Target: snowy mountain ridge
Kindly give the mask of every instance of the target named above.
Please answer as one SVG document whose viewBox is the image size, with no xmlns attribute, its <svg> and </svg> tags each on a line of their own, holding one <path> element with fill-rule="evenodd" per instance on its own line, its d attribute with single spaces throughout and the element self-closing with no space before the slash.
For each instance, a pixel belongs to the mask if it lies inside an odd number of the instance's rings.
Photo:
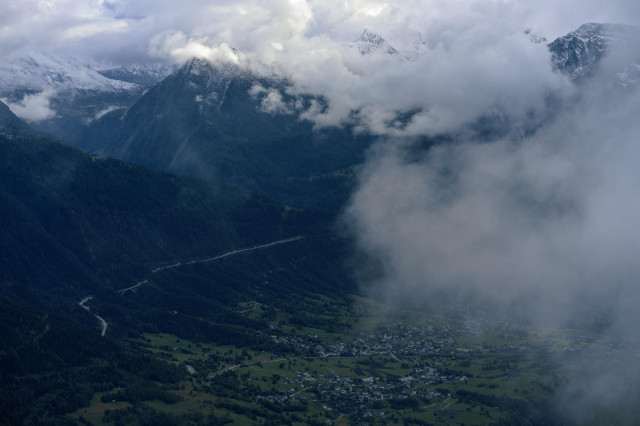
<svg viewBox="0 0 640 426">
<path fill-rule="evenodd" d="M 137 91 L 141 90 L 140 85 L 123 81 L 108 78 L 89 66 L 86 62 L 76 57 L 67 56 L 59 57 L 40 52 L 33 52 L 20 57 L 0 60 L 0 92 L 5 96 L 9 96 L 16 91 L 22 92 L 51 91 L 58 93 L 68 92 L 76 90 L 84 90 L 111 93 Z"/>
<path fill-rule="evenodd" d="M 633 26 L 620 24 L 587 23 L 581 26 L 576 30 L 562 37 L 558 38 L 548 45 L 551 52 L 553 65 L 567 74 L 573 80 L 578 80 L 588 75 L 596 64 L 613 48 L 624 48 L 627 43 L 640 35 L 639 29 Z M 617 73 L 621 83 L 633 81 L 632 73 L 637 69 L 637 65 L 630 62 L 624 71 Z M 632 61 L 636 58 L 627 58 Z"/>
<path fill-rule="evenodd" d="M 399 52 L 386 40 L 379 35 L 365 29 L 361 36 L 356 40 L 348 45 L 358 50 L 363 56 L 376 53 L 380 53 L 392 55 L 397 55 Z"/>
<path fill-rule="evenodd" d="M 530 28 L 523 31 L 523 35 L 528 36 L 531 42 L 537 44 L 546 44 L 552 55 L 552 63 L 554 68 L 568 75 L 572 80 L 579 81 L 587 77 L 594 71 L 594 67 L 605 55 L 616 54 L 623 59 L 617 69 L 610 71 L 617 84 L 626 88 L 640 82 L 640 57 L 632 48 L 640 43 L 640 28 L 631 25 L 599 23 L 587 23 L 548 44 L 546 37 L 533 33 Z M 349 48 L 356 48 L 363 56 L 375 54 L 392 55 L 402 60 L 414 60 L 423 55 L 428 48 L 428 39 L 422 32 L 406 29 L 393 31 L 384 37 L 365 28 L 360 38 L 348 44 Z"/>
<path fill-rule="evenodd" d="M 168 63 L 116 65 L 98 62 L 90 58 L 65 55 L 57 55 L 35 51 L 0 59 L 0 99 L 4 101 L 16 115 L 29 122 L 37 129 L 73 143 L 77 142 L 87 124 L 95 120 L 110 111 L 129 106 L 148 90 L 172 72 L 175 68 Z"/>
<path fill-rule="evenodd" d="M 162 63 L 141 64 L 137 63 L 121 66 L 110 64 L 99 64 L 93 67 L 98 73 L 110 79 L 137 84 L 150 88 L 177 70 L 177 68 L 174 64 L 161 62 Z"/>
</svg>

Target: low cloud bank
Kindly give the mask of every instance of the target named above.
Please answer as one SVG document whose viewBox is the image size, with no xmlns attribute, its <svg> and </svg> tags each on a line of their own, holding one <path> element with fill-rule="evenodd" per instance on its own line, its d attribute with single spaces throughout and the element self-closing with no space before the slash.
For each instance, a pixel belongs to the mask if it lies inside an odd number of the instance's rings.
<svg viewBox="0 0 640 426">
<path fill-rule="evenodd" d="M 583 88 L 580 96 L 569 100 L 549 125 L 527 138 L 505 138 L 490 142 L 463 139 L 439 144 L 421 151 L 406 140 L 387 139 L 373 150 L 348 213 L 362 248 L 382 261 L 385 271 L 381 284 L 388 292 L 428 298 L 440 293 L 464 295 L 496 304 L 526 306 L 532 316 L 542 321 L 563 321 L 571 318 L 573 306 L 596 301 L 603 307 L 610 306 L 623 327 L 625 314 L 632 314 L 640 299 L 640 264 L 636 261 L 640 248 L 640 228 L 634 225 L 640 211 L 640 199 L 636 196 L 640 181 L 640 170 L 636 164 L 640 149 L 637 139 L 639 132 L 640 95 L 637 89 L 611 90 L 609 75 L 602 75 Z"/>
<path fill-rule="evenodd" d="M 50 98 L 55 94 L 51 91 L 44 91 L 39 93 L 25 95 L 21 101 L 15 102 L 11 102 L 7 100 L 3 100 L 15 115 L 28 122 L 31 121 L 39 121 L 49 119 L 55 117 L 56 114 L 54 110 L 50 108 Z"/>
<path fill-rule="evenodd" d="M 565 98 L 554 118 L 530 137 L 506 137 L 491 141 L 456 138 L 425 148 L 423 142 L 392 138 L 383 139 L 372 151 L 346 215 L 360 250 L 378 263 L 378 274 L 363 285 L 379 296 L 398 303 L 420 302 L 428 306 L 465 304 L 544 327 L 582 327 L 622 339 L 620 350 L 607 355 L 596 346 L 583 352 L 571 352 L 557 360 L 571 376 L 557 396 L 561 411 L 580 421 L 590 418 L 598 408 L 617 405 L 630 391 L 637 395 L 637 346 L 628 340 L 640 337 L 637 325 L 640 302 L 640 228 L 636 225 L 640 212 L 640 169 L 636 160 L 640 157 L 640 91 L 637 85 L 622 84 L 614 71 L 623 69 L 629 58 L 616 52 L 607 56 L 590 81 L 579 88 L 579 95 Z"/>
<path fill-rule="evenodd" d="M 177 10 L 173 3 L 164 1 L 127 1 L 73 2 L 69 0 L 57 0 L 44 5 L 37 0 L 9 1 L 0 24 L 0 52 L 7 57 L 19 51 L 44 50 L 54 54 L 79 54 L 123 64 L 156 60 L 184 61 L 194 56 L 204 57 L 216 62 L 230 62 L 266 73 L 276 73 L 287 78 L 299 92 L 320 96 L 327 101 L 326 108 L 317 108 L 302 115 L 320 127 L 349 123 L 361 130 L 389 136 L 403 136 L 448 131 L 493 108 L 515 117 L 529 107 L 535 113 L 545 99 L 545 91 L 562 92 L 565 84 L 548 66 L 548 53 L 544 45 L 531 43 L 531 34 L 546 36 L 549 41 L 589 21 L 635 23 L 640 19 L 640 6 L 625 0 L 606 2 L 572 0 L 559 5 L 548 0 L 470 0 L 390 1 L 358 0 L 343 2 L 311 0 L 280 0 L 265 2 L 253 0 L 208 2 L 201 0 L 184 0 Z M 363 56 L 351 46 L 365 28 L 386 38 L 397 51 L 398 55 L 371 54 Z M 523 35 L 525 28 L 533 32 Z"/>
<path fill-rule="evenodd" d="M 278 8 L 253 7 L 246 15 L 238 15 L 228 7 L 220 7 L 220 14 L 229 14 L 230 21 L 210 32 L 196 36 L 180 31 L 168 31 L 153 37 L 150 52 L 159 57 L 171 57 L 180 62 L 194 56 L 205 58 L 214 63 L 227 62 L 267 75 L 276 74 L 287 78 L 298 95 L 307 94 L 318 96 L 326 101 L 326 108 L 306 111 L 302 116 L 319 127 L 351 124 L 361 131 L 382 135 L 403 136 L 434 134 L 453 130 L 489 111 L 514 117 L 535 113 L 543 107 L 550 92 L 567 91 L 567 80 L 552 70 L 549 52 L 545 45 L 532 43 L 530 35 L 524 34 L 525 25 L 523 12 L 514 5 L 491 2 L 486 4 L 470 4 L 471 11 L 434 1 L 434 10 L 414 9 L 421 20 L 409 14 L 410 7 L 369 4 L 348 7 L 341 13 L 332 13 L 318 4 L 300 1 Z M 386 48 L 365 56 L 349 42 L 358 36 L 368 23 L 379 26 L 382 35 L 398 48 L 399 54 L 387 54 Z"/>
</svg>

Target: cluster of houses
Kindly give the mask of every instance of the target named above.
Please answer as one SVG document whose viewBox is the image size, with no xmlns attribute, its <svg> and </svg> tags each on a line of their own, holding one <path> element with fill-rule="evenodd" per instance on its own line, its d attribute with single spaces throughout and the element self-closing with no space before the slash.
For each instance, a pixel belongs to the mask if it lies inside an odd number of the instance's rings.
<svg viewBox="0 0 640 426">
<path fill-rule="evenodd" d="M 469 357 L 469 349 L 456 346 L 455 337 L 464 331 L 448 326 L 439 327 L 410 325 L 398 322 L 391 326 L 375 330 L 359 332 L 353 340 L 346 342 L 339 339 L 332 342 L 323 341 L 315 335 L 272 336 L 273 340 L 284 341 L 301 349 L 307 353 L 314 353 L 309 359 L 332 362 L 317 364 L 324 367 L 312 368 L 300 366 L 291 368 L 295 375 L 283 375 L 279 378 L 286 387 L 286 391 L 274 392 L 258 397 L 273 403 L 285 403 L 292 400 L 311 401 L 323 406 L 325 412 L 340 416 L 363 419 L 388 414 L 391 400 L 402 407 L 402 400 L 417 401 L 421 404 L 446 400 L 450 396 L 433 389 L 436 384 L 466 381 L 466 375 L 449 370 L 445 361 Z M 331 368 L 326 365 L 335 365 L 336 359 L 342 364 L 342 368 Z"/>
</svg>

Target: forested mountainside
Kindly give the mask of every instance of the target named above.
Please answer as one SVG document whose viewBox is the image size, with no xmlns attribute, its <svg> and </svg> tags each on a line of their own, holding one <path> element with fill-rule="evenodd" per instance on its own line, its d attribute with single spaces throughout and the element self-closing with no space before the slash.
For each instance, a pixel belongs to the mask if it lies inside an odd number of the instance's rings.
<svg viewBox="0 0 640 426">
<path fill-rule="evenodd" d="M 193 59 L 148 92 L 130 108 L 109 113 L 88 128 L 82 147 L 88 151 L 161 170 L 233 184 L 250 191 L 262 194 L 288 205 L 337 211 L 346 200 L 354 179 L 354 167 L 363 161 L 365 151 L 374 138 L 367 135 L 354 135 L 352 127 L 314 130 L 312 123 L 301 118 L 302 109 L 317 101 L 320 108 L 323 100 L 307 97 L 294 97 L 286 93 L 289 83 L 281 79 L 260 77 L 229 64 L 215 65 L 203 59 Z"/>
<path fill-rule="evenodd" d="M 92 156 L 50 138 L 12 132 L 0 136 L 0 288 L 3 343 L 0 355 L 3 378 L 2 417 L 11 423 L 61 420 L 60 415 L 88 403 L 95 391 L 151 380 L 174 384 L 185 373 L 127 347 L 127 343 L 113 338 L 138 335 L 143 332 L 170 332 L 182 336 L 258 348 L 287 351 L 256 332 L 267 326 L 260 320 L 248 319 L 236 312 L 237 303 L 255 298 L 256 291 L 294 317 L 307 307 L 298 300 L 302 295 L 317 293 L 341 294 L 354 289 L 340 259 L 344 252 L 344 243 L 331 236 L 331 222 L 322 214 L 294 209 L 225 185 L 166 173 Z M 5 123 L 29 127 L 10 115 Z M 268 274 L 273 282 L 257 291 Z M 145 392 L 153 391 L 155 385 L 147 383 Z"/>
</svg>

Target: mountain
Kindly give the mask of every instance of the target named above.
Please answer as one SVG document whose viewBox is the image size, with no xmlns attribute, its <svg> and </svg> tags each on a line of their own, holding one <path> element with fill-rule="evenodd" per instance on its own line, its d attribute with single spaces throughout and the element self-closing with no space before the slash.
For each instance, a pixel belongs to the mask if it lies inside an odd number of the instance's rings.
<svg viewBox="0 0 640 426">
<path fill-rule="evenodd" d="M 50 306 L 68 303 L 90 293 L 107 300 L 117 296 L 115 290 L 127 287 L 159 266 L 206 258 L 222 253 L 303 235 L 307 238 L 294 244 L 299 248 L 312 244 L 314 234 L 325 232 L 330 223 L 326 216 L 285 207 L 271 200 L 241 191 L 237 188 L 197 179 L 177 176 L 86 154 L 76 148 L 39 136 L 13 134 L 0 136 L 0 250 L 0 289 L 30 304 L 45 296 Z M 235 271 L 236 277 L 242 277 L 247 271 Z"/>
<path fill-rule="evenodd" d="M 362 55 L 366 55 L 376 53 L 380 53 L 392 55 L 397 55 L 399 52 L 386 40 L 379 35 L 371 32 L 365 29 L 361 36 L 357 40 L 350 44 L 350 46 L 357 49 Z"/>
<path fill-rule="evenodd" d="M 323 108 L 323 98 L 295 95 L 287 80 L 254 74 L 229 64 L 215 65 L 195 58 L 154 86 L 166 68 L 122 67 L 90 68 L 88 80 L 82 80 L 82 66 L 61 65 L 49 74 L 33 71 L 34 86 L 16 85 L 13 104 L 57 111 L 68 97 L 69 116 L 92 122 L 72 130 L 75 142 L 94 155 L 38 134 L 0 102 L 0 382 L 0 419 L 7 424 L 87 424 L 87 411 L 106 424 L 143 424 L 300 423 L 319 424 L 340 420 L 365 423 L 384 410 L 418 417 L 401 417 L 407 423 L 439 422 L 444 415 L 477 423 L 562 423 L 544 399 L 557 400 L 556 377 L 564 377 L 534 335 L 514 327 L 490 328 L 491 346 L 480 333 L 484 319 L 475 319 L 459 306 L 453 319 L 436 319 L 425 328 L 404 310 L 392 328 L 373 318 L 388 308 L 365 299 L 351 306 L 356 290 L 353 274 L 376 276 L 380 266 L 361 258 L 346 266 L 350 243 L 336 235 L 333 219 L 348 195 L 354 172 L 373 138 L 354 134 L 350 128 L 317 130 L 300 115 L 312 105 Z M 607 53 L 608 45 L 590 60 L 578 41 L 555 45 L 558 57 L 569 58 L 558 66 L 571 75 L 576 69 L 570 52 L 581 52 L 579 78 L 585 78 Z M 514 125 L 499 115 L 473 125 L 478 140 L 497 138 Z M 367 31 L 359 41 L 361 54 L 397 54 L 387 41 Z M 336 410 L 337 402 L 365 407 L 369 417 L 348 416 Z M 131 106 L 106 101 L 128 96 L 151 88 Z M 362 318 L 363 334 L 341 334 Z M 321 422 L 308 415 L 331 411 L 336 415 Z M 446 138 L 424 140 L 424 153 L 435 143 L 450 143 Z M 97 103 L 82 113 L 81 95 Z M 601 28 L 591 34 L 595 46 L 605 30 Z M 572 338 L 571 348 L 584 348 L 584 340 Z M 607 358 L 620 344 L 602 346 Z M 447 401 L 455 401 L 461 408 L 449 411 Z M 508 375 L 519 388 L 504 385 Z M 27 103 L 45 97 L 50 103 Z M 361 393 L 370 382 L 372 393 Z M 528 405 L 534 399 L 545 404 Z"/>
<path fill-rule="evenodd" d="M 634 26 L 617 24 L 586 23 L 575 30 L 546 44 L 546 38 L 525 29 L 524 35 L 528 36 L 531 42 L 537 44 L 545 43 L 551 55 L 552 66 L 558 71 L 568 76 L 579 88 L 578 94 L 588 94 L 594 85 L 601 86 L 604 80 L 607 87 L 620 90 L 620 95 L 636 85 L 640 80 L 640 56 L 635 48 L 640 41 L 640 28 Z M 515 136 L 530 135 L 554 121 L 564 101 L 552 93 L 548 93 L 545 103 L 545 107 L 536 112 L 529 113 L 526 120 L 516 123 L 509 119 L 508 115 L 498 111 L 492 111 L 470 125 L 469 130 L 473 136 L 479 140 L 493 140 L 510 135 Z"/>
<path fill-rule="evenodd" d="M 164 64 L 136 65 L 125 67 L 118 67 L 94 64 L 91 59 L 68 56 L 56 56 L 40 52 L 33 52 L 23 55 L 0 59 L 0 97 L 22 118 L 30 122 L 33 127 L 61 139 L 76 143 L 86 125 L 111 110 L 129 106 L 147 90 L 169 73 L 171 68 Z"/>
<path fill-rule="evenodd" d="M 117 288 L 135 278 L 137 273 L 151 269 L 155 265 L 198 257 L 298 235 L 301 231 L 298 214 L 262 197 L 246 194 L 234 188 L 184 177 L 179 177 L 85 154 L 77 149 L 44 138 L 13 135 L 12 137 L 0 136 L 0 195 L 2 199 L 0 282 L 23 285 L 65 297 L 77 297 L 85 292 Z"/>
<path fill-rule="evenodd" d="M 588 23 L 581 26 L 576 30 L 564 36 L 558 38 L 548 45 L 549 49 L 552 54 L 552 61 L 555 67 L 565 73 L 572 79 L 578 81 L 583 81 L 593 74 L 605 56 L 618 49 L 623 49 L 630 46 L 634 40 L 637 42 L 639 31 L 637 27 L 627 25 L 617 24 Z M 634 51 L 633 56 L 627 56 L 624 60 L 623 69 L 617 70 L 617 77 L 621 84 L 634 83 L 640 75 L 640 58 Z"/>
<path fill-rule="evenodd" d="M 77 90 L 110 93 L 116 95 L 141 89 L 135 84 L 105 77 L 91 67 L 86 62 L 77 57 L 67 56 L 58 57 L 40 52 L 32 52 L 26 55 L 9 58 L 3 58 L 0 64 L 0 86 L 3 96 L 16 92 L 36 92 L 49 90 L 59 93 L 69 93 Z"/>
<path fill-rule="evenodd" d="M 303 318 L 309 306 L 304 298 L 333 297 L 356 288 L 343 264 L 347 244 L 334 236 L 329 215 L 289 208 L 261 196 L 248 194 L 237 188 L 194 178 L 178 176 L 84 153 L 78 149 L 35 134 L 0 103 L 0 125 L 12 130 L 0 136 L 0 307 L 0 380 L 0 415 L 7 424 L 70 424 L 62 419 L 65 414 L 88 405 L 95 393 L 126 387 L 144 390 L 145 399 L 177 400 L 160 387 L 175 386 L 186 376 L 185 369 L 148 355 L 125 338 L 147 333 L 171 333 L 179 337 L 264 351 L 297 354 L 296 349 L 278 343 L 260 330 L 268 329 L 268 315 Z M 256 299 L 269 306 L 264 316 L 250 317 L 238 313 L 238 305 Z"/>
<path fill-rule="evenodd" d="M 621 24 L 595 23 L 587 23 L 564 36 L 558 38 L 547 45 L 552 55 L 552 62 L 555 68 L 567 74 L 571 79 L 579 81 L 587 78 L 594 70 L 603 57 L 614 50 L 629 49 L 625 54 L 628 60 L 616 74 L 621 84 L 634 84 L 640 76 L 640 57 L 632 50 L 640 37 L 640 29 L 634 26 Z M 357 49 L 362 55 L 379 54 L 399 55 L 403 59 L 415 59 L 424 54 L 427 43 L 427 39 L 423 33 L 406 29 L 393 31 L 384 38 L 378 34 L 365 29 L 361 36 L 354 42 L 349 43 L 350 47 Z M 545 37 L 532 33 L 529 28 L 523 33 L 530 37 L 531 42 L 538 44 L 547 42 Z"/>
<path fill-rule="evenodd" d="M 365 135 L 354 136 L 350 128 L 316 130 L 310 123 L 300 119 L 300 114 L 313 103 L 322 106 L 323 99 L 294 95 L 288 82 L 275 76 L 258 76 L 231 64 L 212 64 L 202 59 L 193 59 L 148 92 L 130 108 L 110 112 L 92 124 L 82 139 L 82 148 L 88 151 L 157 169 L 230 183 L 290 205 L 338 209 L 348 193 L 353 167 L 360 163 L 372 137 Z M 626 40 L 632 27 L 603 24 L 586 24 L 576 31 L 549 44 L 555 66 L 574 78 L 592 68 L 608 50 Z M 415 56 L 424 48 L 426 42 L 421 34 L 408 31 L 391 35 L 403 49 L 398 49 L 379 34 L 366 30 L 351 46 L 363 54 L 388 54 L 406 58 L 405 51 Z M 483 117 L 476 123 L 469 123 L 469 131 L 481 138 L 501 137 L 512 131 L 529 134 L 554 114 L 550 111 L 515 129 L 500 115 Z M 635 65 L 631 62 L 626 73 L 618 72 L 616 78 L 632 80 Z M 529 34 L 534 42 L 542 43 L 543 38 Z"/>
<path fill-rule="evenodd" d="M 9 109 L 7 105 L 0 101 L 0 134 L 8 135 L 21 134 L 31 134 L 35 133 L 25 122 L 21 120 Z"/>
<path fill-rule="evenodd" d="M 131 64 L 123 66 L 107 65 L 100 65 L 95 68 L 97 72 L 103 76 L 113 80 L 121 81 L 139 85 L 150 89 L 177 69 L 174 65 L 166 63 L 152 63 L 150 64 Z"/>
<path fill-rule="evenodd" d="M 322 99 L 288 95 L 289 82 L 273 77 L 260 77 L 231 64 L 212 64 L 203 59 L 193 59 L 148 92 L 127 110 L 113 111 L 95 122 L 84 136 L 82 148 L 97 154 L 176 173 L 229 183 L 272 198 L 289 205 L 336 210 L 346 199 L 353 176 L 353 166 L 359 164 L 372 138 L 367 136 L 355 136 L 350 128 L 314 130 L 313 124 L 300 118 L 300 114 L 313 103 L 322 106 Z"/>
</svg>

